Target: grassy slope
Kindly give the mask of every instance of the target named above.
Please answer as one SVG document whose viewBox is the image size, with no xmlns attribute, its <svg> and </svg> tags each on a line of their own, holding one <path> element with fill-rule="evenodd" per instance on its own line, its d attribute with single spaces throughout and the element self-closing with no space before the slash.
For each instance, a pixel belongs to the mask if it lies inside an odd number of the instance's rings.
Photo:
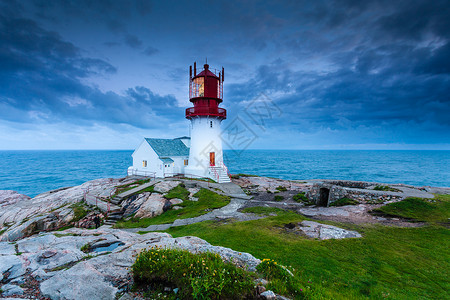
<svg viewBox="0 0 450 300">
<path fill-rule="evenodd" d="M 448 299 L 450 259 L 449 251 L 450 231 L 444 227 L 430 226 L 419 228 L 402 228 L 375 226 L 351 226 L 365 236 L 360 239 L 332 240 L 325 241 L 311 240 L 295 234 L 286 232 L 282 227 L 285 223 L 302 221 L 304 217 L 291 212 L 282 212 L 277 216 L 259 220 L 227 224 L 207 222 L 181 227 L 172 228 L 167 231 L 176 237 L 190 235 L 198 236 L 215 245 L 226 246 L 238 251 L 248 252 L 259 258 L 272 258 L 283 264 L 293 266 L 304 285 L 305 295 L 310 299 L 359 299 L 363 298 L 418 299 L 422 298 Z"/>
<path fill-rule="evenodd" d="M 450 215 L 450 195 L 437 195 L 435 199 L 408 198 L 402 201 L 389 204 L 373 211 L 382 213 L 391 216 L 395 216 L 433 223 L 440 222 L 444 223 L 449 221 Z"/>
<path fill-rule="evenodd" d="M 209 190 L 202 189 L 193 196 L 198 197 L 198 201 L 194 201 L 186 200 L 182 203 L 176 206 L 183 206 L 183 209 L 177 210 L 169 210 L 158 216 L 151 218 L 134 219 L 134 218 L 127 221 L 118 221 L 115 226 L 115 228 L 133 228 L 146 227 L 150 225 L 171 223 L 178 219 L 182 219 L 196 217 L 207 213 L 206 209 L 211 209 L 220 208 L 228 204 L 230 201 L 229 197 L 223 196 Z M 176 194 L 179 196 L 185 194 L 178 186 L 174 192 L 169 191 L 168 195 L 172 195 L 170 197 Z"/>
</svg>

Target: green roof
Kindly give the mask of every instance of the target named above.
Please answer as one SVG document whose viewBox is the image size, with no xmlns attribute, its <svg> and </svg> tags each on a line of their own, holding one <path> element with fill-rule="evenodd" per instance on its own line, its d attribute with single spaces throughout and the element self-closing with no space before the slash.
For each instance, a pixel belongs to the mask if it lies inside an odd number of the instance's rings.
<svg viewBox="0 0 450 300">
<path fill-rule="evenodd" d="M 164 139 L 144 138 L 147 142 L 153 149 L 159 157 L 180 156 L 189 156 L 189 148 L 179 139 Z"/>
</svg>

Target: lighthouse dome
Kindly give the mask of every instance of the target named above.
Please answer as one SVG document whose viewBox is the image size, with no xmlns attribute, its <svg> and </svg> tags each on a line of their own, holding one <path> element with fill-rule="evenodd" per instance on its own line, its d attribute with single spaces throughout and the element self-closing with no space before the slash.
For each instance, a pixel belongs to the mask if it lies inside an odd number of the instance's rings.
<svg viewBox="0 0 450 300">
<path fill-rule="evenodd" d="M 202 77 L 208 76 L 209 77 L 213 77 L 217 79 L 219 79 L 219 77 L 215 74 L 209 70 L 209 66 L 208 64 L 204 64 L 204 70 L 202 71 L 193 78 Z"/>
</svg>

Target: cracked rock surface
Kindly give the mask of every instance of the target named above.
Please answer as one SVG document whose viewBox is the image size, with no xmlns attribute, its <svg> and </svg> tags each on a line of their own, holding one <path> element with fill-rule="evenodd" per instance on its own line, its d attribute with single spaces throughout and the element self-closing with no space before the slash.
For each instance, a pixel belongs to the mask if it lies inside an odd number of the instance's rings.
<svg viewBox="0 0 450 300">
<path fill-rule="evenodd" d="M 166 233 L 149 233 L 142 235 L 120 230 L 108 228 L 104 226 L 96 230 L 89 230 L 77 228 L 72 228 L 64 231 L 44 233 L 20 240 L 14 244 L 7 242 L 0 242 L 0 287 L 4 292 L 0 297 L 28 295 L 29 291 L 20 287 L 21 283 L 26 282 L 31 278 L 37 282 L 40 299 L 114 299 L 118 293 L 126 291 L 131 278 L 129 270 L 134 261 L 136 256 L 141 250 L 155 246 L 162 247 L 185 249 L 195 253 L 208 251 L 218 253 L 223 259 L 234 263 L 249 270 L 254 270 L 261 261 L 248 253 L 241 253 L 225 247 L 213 246 L 198 237 L 186 237 L 174 238 Z M 85 245 L 89 245 L 92 252 L 86 253 L 81 250 Z M 108 249 L 99 246 L 117 245 Z"/>
</svg>

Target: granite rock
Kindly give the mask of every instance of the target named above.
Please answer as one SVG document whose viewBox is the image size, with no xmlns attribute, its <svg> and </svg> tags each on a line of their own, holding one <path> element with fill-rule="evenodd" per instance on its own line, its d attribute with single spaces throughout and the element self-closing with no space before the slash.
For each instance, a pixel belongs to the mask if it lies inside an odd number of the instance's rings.
<svg viewBox="0 0 450 300">
<path fill-rule="evenodd" d="M 317 222 L 311 221 L 302 221 L 299 228 L 303 233 L 309 237 L 313 238 L 317 238 L 321 240 L 333 239 L 354 238 L 358 238 L 363 237 L 358 232 L 354 231 L 346 230 L 335 226 L 323 224 Z"/>
</svg>

